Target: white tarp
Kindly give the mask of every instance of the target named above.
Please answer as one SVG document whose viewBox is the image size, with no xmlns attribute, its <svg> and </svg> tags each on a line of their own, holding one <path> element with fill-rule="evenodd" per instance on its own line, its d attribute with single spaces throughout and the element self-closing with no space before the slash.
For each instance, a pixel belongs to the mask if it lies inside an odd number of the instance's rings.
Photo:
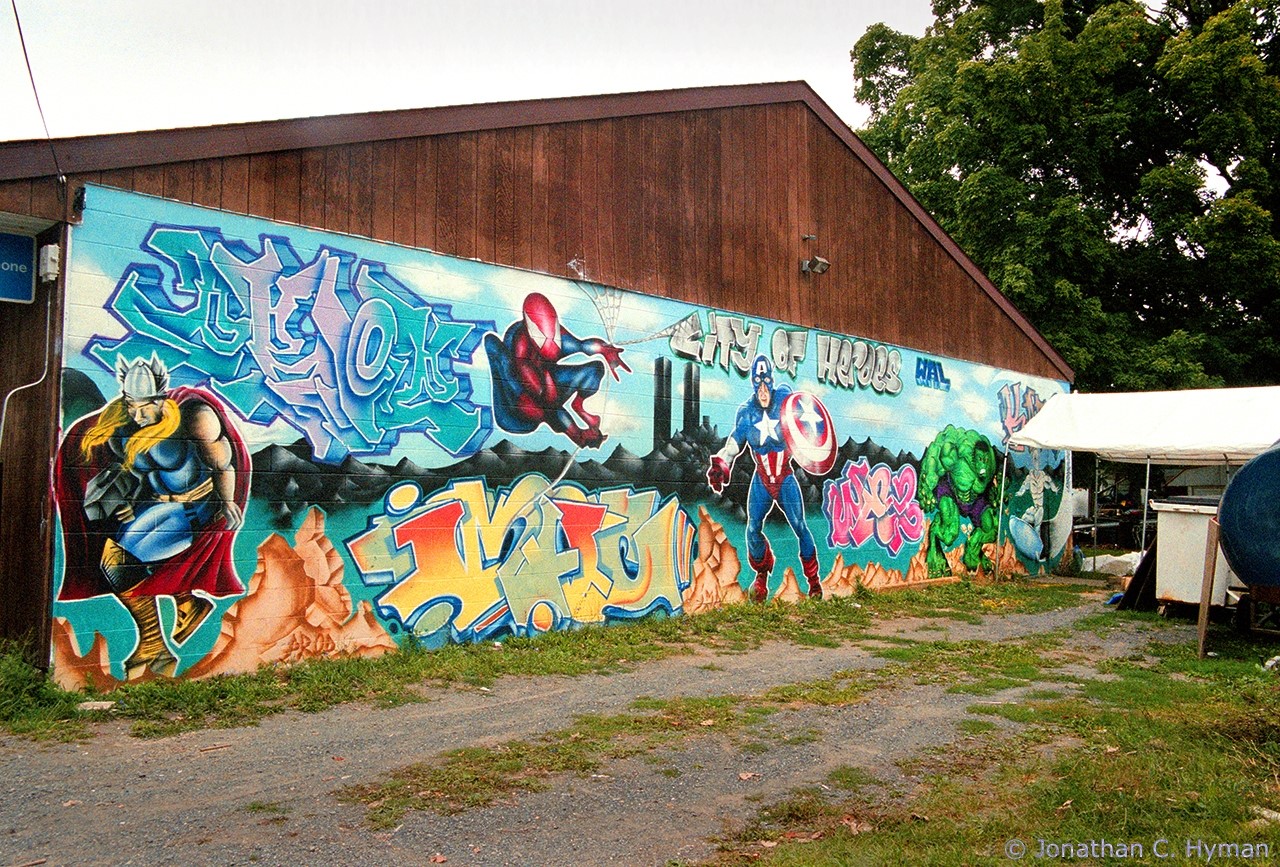
<svg viewBox="0 0 1280 867">
<path fill-rule="evenodd" d="M 1155 392 L 1092 394 L 1059 394 L 1051 397 L 1034 417 L 1008 439 L 1010 443 L 1047 449 L 1093 452 L 1106 460 L 1181 465 L 1242 464 L 1280 440 L 1280 387 L 1254 387 Z"/>
</svg>

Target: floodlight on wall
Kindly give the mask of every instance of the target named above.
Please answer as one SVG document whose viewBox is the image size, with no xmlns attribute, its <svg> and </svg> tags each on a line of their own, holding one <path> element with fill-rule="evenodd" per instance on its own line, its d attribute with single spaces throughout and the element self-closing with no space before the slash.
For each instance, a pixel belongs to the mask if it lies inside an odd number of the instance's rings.
<svg viewBox="0 0 1280 867">
<path fill-rule="evenodd" d="M 825 273 L 830 267 L 830 261 L 820 256 L 815 255 L 807 259 L 801 260 L 800 267 L 802 273 L 818 275 Z"/>
</svg>

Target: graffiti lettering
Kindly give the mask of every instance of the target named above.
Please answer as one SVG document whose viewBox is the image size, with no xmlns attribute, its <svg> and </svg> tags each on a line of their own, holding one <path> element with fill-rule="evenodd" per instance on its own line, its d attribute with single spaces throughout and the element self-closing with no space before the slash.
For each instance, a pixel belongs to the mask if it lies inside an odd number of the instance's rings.
<svg viewBox="0 0 1280 867">
<path fill-rule="evenodd" d="M 797 374 L 799 363 L 805 358 L 808 336 L 808 330 L 790 330 L 778 327 L 773 333 L 771 343 L 772 357 L 775 368 L 785 371 L 793 377 Z"/>
<path fill-rule="evenodd" d="M 93 338 L 85 351 L 110 371 L 118 354 L 146 358 L 154 351 L 181 380 L 206 383 L 252 421 L 264 425 L 281 418 L 305 435 L 319 460 L 335 463 L 348 455 L 388 455 L 403 433 L 422 433 L 454 456 L 472 453 L 492 430 L 489 409 L 472 404 L 470 378 L 454 366 L 467 363 L 492 322 L 454 320 L 449 305 L 428 303 L 388 273 L 382 264 L 323 247 L 311 261 L 303 263 L 286 238 L 262 235 L 260 253 L 211 229 L 156 225 L 142 246 L 172 274 L 170 283 L 155 263 L 133 263 L 125 272 L 108 304 L 113 314 L 129 330 L 123 339 Z"/>
<path fill-rule="evenodd" d="M 895 472 L 882 463 L 869 467 L 866 456 L 845 465 L 843 478 L 836 481 L 829 480 L 824 483 L 823 507 L 830 525 L 828 541 L 831 547 L 860 547 L 872 538 L 895 557 L 906 542 L 919 542 L 923 536 L 924 516 L 916 497 L 917 477 L 915 468 L 908 463 Z"/>
<path fill-rule="evenodd" d="M 708 366 L 716 365 L 727 371 L 731 366 L 745 375 L 749 370 L 751 361 L 755 356 L 763 329 L 759 323 L 749 322 L 741 317 L 719 314 L 708 311 L 708 328 L 704 330 L 698 313 L 694 312 L 677 324 L 668 342 L 673 353 L 683 358 L 696 361 Z"/>
<path fill-rule="evenodd" d="M 900 350 L 861 340 L 854 340 L 823 334 L 817 334 L 817 379 L 821 382 L 848 389 L 870 388 L 879 393 L 895 395 L 902 391 Z"/>
<path fill-rule="evenodd" d="M 544 476 L 529 473 L 509 489 L 491 493 L 480 479 L 456 481 L 425 498 L 415 483 L 405 482 L 387 492 L 383 514 L 372 517 L 366 530 L 346 541 L 347 547 L 365 585 L 388 587 L 375 600 L 379 614 L 419 634 L 434 634 L 447 627 L 452 639 L 466 642 L 504 631 L 525 635 L 573 625 L 639 617 L 658 609 L 679 614 L 682 591 L 690 581 L 693 528 L 676 499 L 622 487 L 588 493 L 570 482 L 551 487 Z"/>
<path fill-rule="evenodd" d="M 1004 431 L 1004 443 L 1010 452 L 1025 452 L 1026 446 L 1019 444 L 1012 444 L 1008 442 L 1010 436 L 1020 430 L 1033 417 L 1037 414 L 1043 405 L 1043 401 L 1034 389 L 1021 383 L 1010 383 L 1002 387 L 998 393 L 1001 423 Z"/>
<path fill-rule="evenodd" d="M 943 391 L 950 391 L 951 384 L 944 372 L 942 362 L 924 357 L 918 357 L 916 367 L 916 382 L 918 386 L 931 388 Z"/>
</svg>

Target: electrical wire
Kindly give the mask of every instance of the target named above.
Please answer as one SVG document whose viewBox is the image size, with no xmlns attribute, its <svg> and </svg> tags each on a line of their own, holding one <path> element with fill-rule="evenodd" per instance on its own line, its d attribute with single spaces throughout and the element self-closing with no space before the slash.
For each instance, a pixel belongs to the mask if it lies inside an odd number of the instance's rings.
<svg viewBox="0 0 1280 867">
<path fill-rule="evenodd" d="M 12 397 L 19 392 L 42 384 L 49 374 L 49 343 L 51 332 L 51 317 L 54 286 L 49 286 L 46 301 L 46 317 L 44 367 L 40 377 L 34 381 L 11 389 L 5 396 L 0 408 L 0 446 L 2 446 L 9 403 Z M 11 0 L 15 23 L 36 104 L 50 149 L 59 182 L 65 184 L 65 177 L 62 172 L 56 149 L 52 141 L 34 77 L 17 7 L 16 0 Z"/>
<path fill-rule="evenodd" d="M 16 0 L 11 0 L 11 5 L 22 51 L 32 89 L 33 95 L 45 134 L 46 141 L 50 149 L 56 173 L 59 181 L 65 183 L 65 176 L 61 168 L 57 152 L 52 140 L 34 76 L 21 23 Z"/>
<path fill-rule="evenodd" d="M 37 380 L 15 387 L 6 394 L 0 408 L 0 448 L 2 446 L 10 399 L 20 391 L 36 387 L 42 384 L 48 376 L 49 370 L 49 344 L 52 319 L 51 315 L 53 298 L 57 286 L 51 283 L 46 290 L 46 317 L 44 367 L 40 376 Z"/>
</svg>

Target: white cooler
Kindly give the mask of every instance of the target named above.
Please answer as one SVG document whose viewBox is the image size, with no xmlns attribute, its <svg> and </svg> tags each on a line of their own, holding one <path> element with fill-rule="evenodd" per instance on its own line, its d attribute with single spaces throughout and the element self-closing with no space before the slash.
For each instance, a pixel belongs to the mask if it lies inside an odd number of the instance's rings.
<svg viewBox="0 0 1280 867">
<path fill-rule="evenodd" d="M 1152 501 L 1150 505 L 1157 514 L 1156 596 L 1158 600 L 1199 604 L 1204 571 L 1204 560 L 1210 520 L 1218 513 L 1217 499 L 1205 497 L 1178 497 L 1165 501 Z M 1227 604 L 1227 586 L 1240 586 L 1240 582 L 1231 571 L 1219 546 L 1211 604 L 1221 606 Z"/>
</svg>

